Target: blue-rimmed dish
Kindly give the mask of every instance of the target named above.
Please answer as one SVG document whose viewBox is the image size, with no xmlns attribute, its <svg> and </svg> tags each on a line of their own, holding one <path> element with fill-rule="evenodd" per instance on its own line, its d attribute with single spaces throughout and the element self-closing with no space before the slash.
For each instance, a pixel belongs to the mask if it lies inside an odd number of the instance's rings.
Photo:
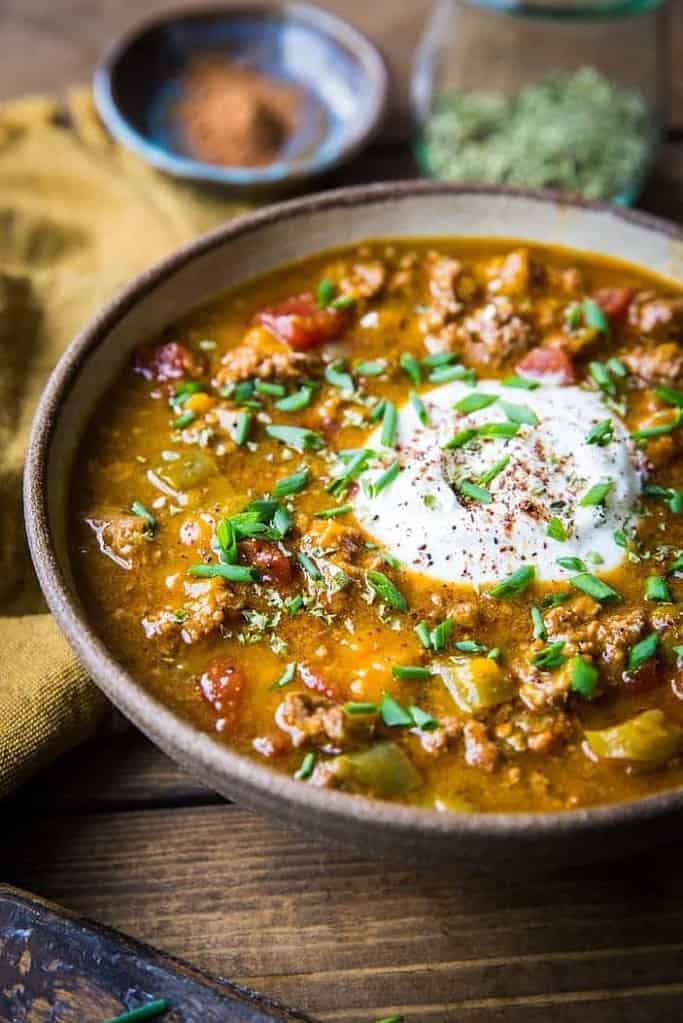
<svg viewBox="0 0 683 1023">
<path fill-rule="evenodd" d="M 199 182 L 247 189 L 288 187 L 334 168 L 351 157 L 375 135 L 384 112 L 388 89 L 387 69 L 377 48 L 352 26 L 313 5 L 283 2 L 269 4 L 173 12 L 137 26 L 115 41 L 96 70 L 94 81 L 95 100 L 100 114 L 114 138 L 166 173 Z M 235 167 L 203 162 L 184 150 L 174 110 L 182 94 L 184 74 L 191 58 L 220 57 L 300 88 L 303 98 L 297 126 L 274 164 L 256 167 Z"/>
</svg>

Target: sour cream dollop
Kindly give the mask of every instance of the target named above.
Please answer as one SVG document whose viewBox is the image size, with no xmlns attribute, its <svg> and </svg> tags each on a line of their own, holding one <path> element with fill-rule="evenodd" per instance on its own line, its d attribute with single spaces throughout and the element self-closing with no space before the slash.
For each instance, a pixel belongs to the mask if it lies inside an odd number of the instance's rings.
<svg viewBox="0 0 683 1023">
<path fill-rule="evenodd" d="M 618 415 L 606 407 L 601 394 L 574 386 L 544 386 L 532 391 L 507 387 L 496 381 L 481 381 L 475 386 L 455 381 L 422 395 L 430 421 L 424 426 L 411 402 L 399 409 L 395 453 L 382 448 L 379 429 L 369 438 L 368 447 L 383 454 L 385 467 L 396 457 L 402 469 L 396 479 L 374 496 L 368 486 L 382 474 L 382 467 L 367 471 L 354 499 L 355 513 L 363 528 L 406 567 L 444 581 L 477 584 L 500 580 L 524 563 L 535 565 L 537 579 L 548 581 L 567 578 L 567 570 L 557 564 L 558 557 L 577 557 L 598 574 L 618 567 L 625 551 L 615 540 L 615 530 L 627 531 L 635 519 L 643 481 L 640 455 Z M 450 451 L 445 445 L 464 430 L 477 430 L 486 424 L 511 422 L 502 402 L 524 407 L 522 418 L 534 418 L 536 423 L 521 423 L 515 437 L 476 436 Z M 613 439 L 605 445 L 586 442 L 590 429 L 607 419 L 612 421 Z M 453 407 L 472 394 L 495 397 L 487 407 L 468 412 Z M 483 477 L 490 504 L 468 497 L 461 488 L 464 480 L 477 485 Z M 581 504 L 592 487 L 607 483 L 610 489 L 602 504 Z M 547 534 L 552 519 L 559 519 L 569 539 L 563 542 Z M 495 477 L 487 483 L 485 473 L 507 460 Z"/>
</svg>

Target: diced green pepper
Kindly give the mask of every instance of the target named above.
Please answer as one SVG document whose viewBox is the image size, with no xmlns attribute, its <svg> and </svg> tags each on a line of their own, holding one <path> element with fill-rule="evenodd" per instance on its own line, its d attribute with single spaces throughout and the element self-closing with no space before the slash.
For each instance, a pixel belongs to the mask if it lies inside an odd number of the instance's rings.
<svg viewBox="0 0 683 1023">
<path fill-rule="evenodd" d="M 453 700 L 462 711 L 473 714 L 508 701 L 516 695 L 517 687 L 513 681 L 497 663 L 488 657 L 454 658 L 433 663 L 433 670 L 441 676 Z"/>
<path fill-rule="evenodd" d="M 593 754 L 600 759 L 627 761 L 644 766 L 656 767 L 666 762 L 683 748 L 683 729 L 668 719 L 660 709 L 652 709 L 643 712 L 617 725 L 605 729 L 585 732 L 588 745 Z"/>
<path fill-rule="evenodd" d="M 162 470 L 158 470 L 158 475 L 172 486 L 174 490 L 185 491 L 200 485 L 216 473 L 217 469 L 216 463 L 213 457 L 201 450 L 197 450 L 184 456 L 177 461 L 164 465 Z"/>
<path fill-rule="evenodd" d="M 385 742 L 372 746 L 365 750 L 340 755 L 331 764 L 335 777 L 351 789 L 363 791 L 382 798 L 403 796 L 422 786 L 422 777 L 406 753 L 394 742 Z"/>
</svg>

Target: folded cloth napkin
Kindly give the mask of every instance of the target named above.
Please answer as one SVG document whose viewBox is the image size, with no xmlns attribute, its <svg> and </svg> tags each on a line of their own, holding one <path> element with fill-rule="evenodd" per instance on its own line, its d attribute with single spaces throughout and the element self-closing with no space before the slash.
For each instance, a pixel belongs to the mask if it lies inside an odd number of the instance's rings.
<svg viewBox="0 0 683 1023">
<path fill-rule="evenodd" d="M 96 733 L 109 713 L 106 701 L 89 679 L 47 613 L 31 567 L 24 536 L 20 493 L 25 444 L 35 405 L 46 378 L 68 341 L 118 286 L 172 249 L 245 209 L 227 198 L 167 179 L 112 142 L 97 118 L 89 89 L 79 89 L 61 103 L 50 98 L 31 97 L 0 106 L 0 629 L 3 648 L 0 670 L 0 797 L 60 754 Z"/>
</svg>

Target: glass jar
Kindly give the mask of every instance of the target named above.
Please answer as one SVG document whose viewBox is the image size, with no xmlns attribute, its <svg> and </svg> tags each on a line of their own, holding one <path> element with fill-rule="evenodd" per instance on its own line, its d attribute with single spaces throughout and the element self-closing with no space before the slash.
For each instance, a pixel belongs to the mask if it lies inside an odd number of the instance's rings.
<svg viewBox="0 0 683 1023">
<path fill-rule="evenodd" d="M 416 127 L 416 155 L 423 174 L 445 180 L 561 189 L 628 205 L 638 197 L 660 146 L 668 114 L 665 0 L 437 0 L 418 50 L 411 84 Z"/>
</svg>

